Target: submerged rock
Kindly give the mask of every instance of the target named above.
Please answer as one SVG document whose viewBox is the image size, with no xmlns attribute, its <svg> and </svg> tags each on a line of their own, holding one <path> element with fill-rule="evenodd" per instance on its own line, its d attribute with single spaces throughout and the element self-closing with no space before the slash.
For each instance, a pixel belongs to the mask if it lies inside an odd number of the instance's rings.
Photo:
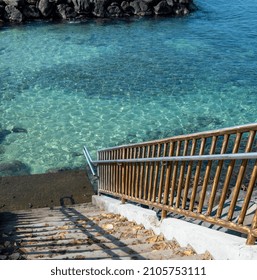
<svg viewBox="0 0 257 280">
<path fill-rule="evenodd" d="M 83 153 L 79 152 L 72 152 L 71 155 L 73 157 L 83 156 Z"/>
<path fill-rule="evenodd" d="M 0 154 L 4 154 L 5 152 L 5 148 L 4 147 L 0 145 Z"/>
<path fill-rule="evenodd" d="M 0 127 L 0 143 L 2 143 L 5 139 L 7 135 L 11 134 L 11 131 L 10 130 L 2 129 Z"/>
<path fill-rule="evenodd" d="M 28 132 L 27 129 L 20 127 L 13 127 L 12 131 L 15 133 L 27 133 Z"/>
<path fill-rule="evenodd" d="M 46 171 L 46 173 L 58 173 L 66 171 L 69 171 L 73 169 L 70 167 L 63 167 L 61 168 L 51 168 Z"/>
<path fill-rule="evenodd" d="M 18 160 L 15 160 L 10 162 L 4 163 L 0 163 L 0 176 L 7 176 L 24 175 L 29 175 L 30 173 L 30 167 L 24 163 Z"/>
</svg>

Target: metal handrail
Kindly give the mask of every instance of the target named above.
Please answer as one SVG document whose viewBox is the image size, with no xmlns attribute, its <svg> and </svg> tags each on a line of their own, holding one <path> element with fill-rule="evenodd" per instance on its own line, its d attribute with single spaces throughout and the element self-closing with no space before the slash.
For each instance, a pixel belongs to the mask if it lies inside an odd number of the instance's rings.
<svg viewBox="0 0 257 280">
<path fill-rule="evenodd" d="M 93 161 L 91 162 L 96 165 L 98 164 L 115 163 L 124 163 L 155 162 L 165 162 L 169 161 L 173 162 L 178 161 L 195 161 L 216 160 L 231 160 L 252 159 L 257 159 L 257 152 L 253 152 L 249 153 L 228 154 L 207 155 L 183 156 L 163 157 L 144 158 L 126 159 L 105 160 L 101 160 Z"/>
<path fill-rule="evenodd" d="M 85 156 L 86 159 L 91 171 L 94 176 L 97 176 L 95 169 L 94 171 L 95 165 L 94 167 L 95 163 L 92 159 L 89 152 L 88 153 L 88 148 L 87 150 L 86 146 L 83 147 L 83 152 Z"/>
</svg>

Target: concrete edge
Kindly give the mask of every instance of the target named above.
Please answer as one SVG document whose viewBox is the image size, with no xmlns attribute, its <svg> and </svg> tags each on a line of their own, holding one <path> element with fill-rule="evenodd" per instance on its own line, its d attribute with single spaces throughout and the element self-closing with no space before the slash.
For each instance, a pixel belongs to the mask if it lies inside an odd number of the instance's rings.
<svg viewBox="0 0 257 280">
<path fill-rule="evenodd" d="M 134 221 L 139 224 L 141 224 L 147 229 L 153 230 L 155 234 L 163 234 L 165 238 L 169 240 L 176 239 L 181 246 L 187 246 L 189 243 L 195 250 L 199 254 L 205 253 L 207 251 L 217 260 L 257 260 L 257 245 L 245 245 L 246 240 L 243 238 L 215 230 L 209 228 L 173 218 L 167 218 L 161 221 L 158 220 L 155 211 L 143 208 L 130 204 L 122 204 L 119 200 L 102 195 L 100 196 L 94 195 L 92 198 L 92 203 L 101 209 L 112 213 L 119 214 L 125 217 L 130 221 Z"/>
<path fill-rule="evenodd" d="M 129 204 L 122 204 L 121 201 L 103 195 L 99 196 L 95 195 L 93 196 L 92 197 L 92 203 L 97 206 L 102 210 L 104 210 L 112 213 L 119 214 L 125 217 L 130 221 L 134 221 L 138 224 L 143 224 L 146 229 L 150 229 L 154 231 L 156 235 L 157 234 L 160 234 L 160 226 L 161 224 L 156 215 L 156 212 L 152 210 L 142 208 L 135 205 Z"/>
</svg>

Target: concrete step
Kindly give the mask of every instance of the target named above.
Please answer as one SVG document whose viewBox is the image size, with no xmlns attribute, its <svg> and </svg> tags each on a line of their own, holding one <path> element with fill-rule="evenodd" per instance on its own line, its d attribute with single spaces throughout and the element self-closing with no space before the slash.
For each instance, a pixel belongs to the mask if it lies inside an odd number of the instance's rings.
<svg viewBox="0 0 257 280">
<path fill-rule="evenodd" d="M 99 259 L 112 258 L 121 259 L 124 257 L 128 257 L 132 255 L 140 255 L 144 253 L 149 253 L 156 250 L 155 248 L 167 248 L 162 250 L 167 250 L 172 251 L 172 248 L 163 242 L 153 244 L 148 244 L 146 243 L 126 246 L 126 244 L 115 244 L 111 243 L 107 245 L 103 243 L 79 245 L 70 247 L 64 246 L 53 248 L 52 246 L 37 248 L 35 252 L 33 247 L 27 253 L 28 258 L 32 257 L 32 259 L 39 258 L 43 256 L 48 259 L 59 259 L 57 258 L 74 259 L 79 255 L 85 259 Z M 140 259 L 144 259 L 143 257 Z"/>
<path fill-rule="evenodd" d="M 210 259 L 211 257 L 206 254 L 199 255 L 190 247 L 181 248 L 175 240 L 171 241 L 165 240 L 163 236 L 154 234 L 153 230 L 147 230 L 143 226 L 130 221 L 119 215 L 103 211 L 89 203 L 87 204 L 75 205 L 67 207 L 62 207 L 33 209 L 0 214 L 0 258 L 11 258 L 13 252 L 18 252 L 23 259 L 116 259 Z"/>
</svg>

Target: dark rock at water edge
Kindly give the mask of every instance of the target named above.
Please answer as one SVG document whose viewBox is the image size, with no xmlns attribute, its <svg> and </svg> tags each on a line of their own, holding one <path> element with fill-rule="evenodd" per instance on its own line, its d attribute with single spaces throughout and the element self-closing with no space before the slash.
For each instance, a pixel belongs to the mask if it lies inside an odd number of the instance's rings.
<svg viewBox="0 0 257 280">
<path fill-rule="evenodd" d="M 20 6 L 24 5 L 24 0 L 2 0 L 2 2 L 3 2 L 7 5 L 8 5 L 16 7 L 22 7 Z"/>
<path fill-rule="evenodd" d="M 3 5 L 2 6 L 0 2 L 0 20 L 2 18 L 3 19 L 4 18 L 5 8 Z"/>
<path fill-rule="evenodd" d="M 31 170 L 30 171 L 30 167 L 24 163 L 18 160 L 15 160 L 10 162 L 4 163 L 0 163 L 0 176 L 7 176 L 24 175 L 29 175 Z"/>
<path fill-rule="evenodd" d="M 38 8 L 34 5 L 27 5 L 29 6 L 25 6 L 22 10 L 22 12 L 25 17 L 25 18 L 30 19 L 35 19 L 40 18 L 40 12 Z"/>
<path fill-rule="evenodd" d="M 53 12 L 54 6 L 55 8 L 55 3 L 53 1 L 45 0 L 40 0 L 38 3 L 38 8 L 41 13 L 44 17 L 50 17 Z"/>
<path fill-rule="evenodd" d="M 197 9 L 195 5 L 194 6 L 193 0 L 129 0 L 122 1 L 124 0 L 0 0 L 0 22 L 9 22 L 20 23 L 29 20 L 47 19 L 48 20 L 78 20 L 92 18 L 117 18 L 135 16 L 184 16 Z"/>
<path fill-rule="evenodd" d="M 6 7 L 5 5 L 5 9 L 4 20 L 6 20 L 10 22 L 15 22 L 19 23 L 23 21 L 23 15 L 18 8 L 14 7 L 16 6 L 7 5 Z"/>
</svg>

